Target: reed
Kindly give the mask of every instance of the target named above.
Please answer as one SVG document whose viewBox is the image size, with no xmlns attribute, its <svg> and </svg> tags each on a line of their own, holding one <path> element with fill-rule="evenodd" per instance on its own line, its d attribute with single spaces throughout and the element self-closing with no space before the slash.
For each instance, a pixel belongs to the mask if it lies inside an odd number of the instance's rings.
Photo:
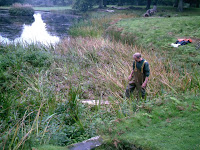
<svg viewBox="0 0 200 150">
<path fill-rule="evenodd" d="M 34 12 L 34 10 L 31 5 L 27 4 L 23 4 L 25 5 L 18 3 L 14 3 L 10 9 L 9 8 L 9 13 L 14 16 L 33 16 Z"/>
<path fill-rule="evenodd" d="M 84 73 L 88 75 L 92 78 L 95 78 L 91 81 L 100 81 L 97 83 L 92 83 L 97 86 L 101 88 L 98 90 L 104 90 L 100 87 L 106 87 L 106 91 L 104 92 L 110 93 L 114 93 L 118 95 L 123 95 L 123 93 L 127 84 L 127 78 L 131 71 L 132 65 L 132 60 L 133 62 L 132 55 L 136 52 L 141 52 L 144 58 L 149 62 L 151 70 L 150 80 L 148 86 L 147 92 L 149 97 L 153 97 L 158 94 L 161 94 L 162 89 L 165 91 L 171 91 L 175 93 L 179 92 L 180 90 L 184 91 L 191 83 L 192 76 L 188 73 L 184 75 L 180 75 L 179 71 L 170 64 L 169 60 L 161 60 L 159 56 L 151 52 L 147 52 L 138 47 L 134 47 L 126 44 L 122 44 L 121 42 L 114 42 L 100 38 L 76 38 L 69 41 L 64 41 L 62 50 L 62 54 L 67 55 L 70 51 L 73 46 L 73 52 L 81 59 L 88 62 L 90 66 Z M 80 71 L 83 72 L 83 70 Z"/>
<path fill-rule="evenodd" d="M 121 14 L 109 15 L 102 13 L 98 14 L 100 15 L 96 14 L 90 14 L 90 16 L 93 16 L 89 19 L 84 19 L 80 21 L 81 22 L 75 24 L 75 25 L 70 28 L 69 34 L 73 37 L 81 36 L 82 37 L 101 37 L 104 33 L 105 29 L 110 25 L 115 23 L 122 19 L 129 18 L 137 17 L 133 14 L 129 14 L 123 13 Z"/>
</svg>

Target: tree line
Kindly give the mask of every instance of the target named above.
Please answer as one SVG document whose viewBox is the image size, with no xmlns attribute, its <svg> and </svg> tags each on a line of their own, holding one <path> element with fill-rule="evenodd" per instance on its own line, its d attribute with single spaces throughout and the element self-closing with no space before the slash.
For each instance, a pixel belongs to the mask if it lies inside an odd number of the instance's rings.
<svg viewBox="0 0 200 150">
<path fill-rule="evenodd" d="M 15 3 L 19 3 L 28 4 L 35 6 L 63 6 L 72 5 L 74 0 L 0 0 L 0 6 L 9 6 Z"/>
<path fill-rule="evenodd" d="M 199 8 L 200 0 L 0 0 L 0 6 L 8 6 L 13 4 L 14 3 L 25 3 L 30 4 L 34 6 L 63 6 L 72 5 L 73 7 L 74 8 L 82 11 L 86 11 L 96 5 L 98 5 L 100 9 L 101 8 L 105 7 L 108 5 L 116 5 L 120 6 L 127 5 L 145 5 L 146 7 L 146 9 L 150 9 L 150 6 L 153 5 L 167 5 L 177 7 L 179 11 L 182 11 L 183 9 L 183 4 L 185 3 L 189 3 L 190 6 Z"/>
</svg>

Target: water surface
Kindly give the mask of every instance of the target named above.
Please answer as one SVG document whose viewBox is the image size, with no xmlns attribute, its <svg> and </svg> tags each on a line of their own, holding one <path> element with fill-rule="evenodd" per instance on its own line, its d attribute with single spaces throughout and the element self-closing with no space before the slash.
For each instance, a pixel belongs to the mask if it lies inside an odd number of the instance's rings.
<svg viewBox="0 0 200 150">
<path fill-rule="evenodd" d="M 15 17 L 9 15 L 8 11 L 4 10 L 0 10 L 0 42 L 3 43 L 16 43 L 21 42 L 30 44 L 31 43 L 37 43 L 37 42 L 45 44 L 54 44 L 58 42 L 62 39 L 66 37 L 68 37 L 68 31 L 73 22 L 78 19 L 78 16 L 75 16 L 68 14 L 53 13 L 47 12 L 37 12 L 32 16 L 34 17 L 19 16 Z"/>
</svg>

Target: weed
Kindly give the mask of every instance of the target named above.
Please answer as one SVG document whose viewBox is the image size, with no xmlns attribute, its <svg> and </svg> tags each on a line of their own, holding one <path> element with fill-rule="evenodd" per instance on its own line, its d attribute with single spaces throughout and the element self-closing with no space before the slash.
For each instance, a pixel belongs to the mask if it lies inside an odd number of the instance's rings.
<svg viewBox="0 0 200 150">
<path fill-rule="evenodd" d="M 9 13 L 14 16 L 33 16 L 34 12 L 34 10 L 31 6 L 26 4 L 24 5 L 23 5 L 19 3 L 16 3 L 14 4 L 13 5 L 9 10 Z"/>
</svg>

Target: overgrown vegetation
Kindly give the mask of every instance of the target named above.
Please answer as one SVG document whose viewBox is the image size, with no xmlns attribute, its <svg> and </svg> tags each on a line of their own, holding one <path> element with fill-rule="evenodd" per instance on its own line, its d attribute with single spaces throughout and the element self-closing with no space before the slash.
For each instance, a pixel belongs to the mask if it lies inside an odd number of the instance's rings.
<svg viewBox="0 0 200 150">
<path fill-rule="evenodd" d="M 13 4 L 11 8 L 9 10 L 10 15 L 17 16 L 33 16 L 34 12 L 34 10 L 31 5 L 25 4 L 25 5 L 18 3 L 14 3 L 16 4 Z"/>
<path fill-rule="evenodd" d="M 128 108 L 125 104 L 125 100 L 121 101 L 123 107 L 120 107 L 121 113 L 116 116 L 119 118 L 124 118 L 122 122 L 120 119 L 115 120 L 112 126 L 106 126 L 102 134 L 106 143 L 98 149 L 133 149 L 137 148 L 148 149 L 181 149 L 186 147 L 195 149 L 199 147 L 198 140 L 194 140 L 199 137 L 199 127 L 198 123 L 193 124 L 190 122 L 199 122 L 196 116 L 199 112 L 198 96 L 199 86 L 199 75 L 198 70 L 199 66 L 198 61 L 198 45 L 199 39 L 198 24 L 195 20 L 199 17 L 196 9 L 190 13 L 193 17 L 190 16 L 186 17 L 189 13 L 178 13 L 172 10 L 171 11 L 165 10 L 161 7 L 155 16 L 158 16 L 162 18 L 147 18 L 115 17 L 117 16 L 114 12 L 110 17 L 112 21 L 106 23 L 109 27 L 105 32 L 111 36 L 109 37 L 130 45 L 138 45 L 144 56 L 150 62 L 152 71 L 151 76 L 155 79 L 149 85 L 150 91 L 147 92 L 154 95 L 149 99 L 138 104 L 136 104 L 134 98 L 132 102 L 128 101 Z M 117 53 L 122 55 L 114 57 L 113 53 L 109 52 L 113 57 L 112 64 L 116 69 L 121 71 L 124 74 L 128 74 L 129 71 L 125 73 L 123 68 L 118 67 L 131 62 L 131 57 L 134 50 L 138 51 L 138 47 L 133 48 L 129 47 L 125 53 L 124 48 L 120 49 Z M 93 31 L 93 28 L 98 27 L 99 23 L 103 22 L 102 20 L 106 18 L 103 11 L 97 15 L 102 17 L 96 19 L 95 17 L 88 21 L 78 25 L 77 31 L 73 29 L 77 33 L 86 26 L 89 31 Z M 177 49 L 170 47 L 170 44 L 174 42 L 179 38 L 193 38 L 193 44 L 184 46 Z M 107 87 L 112 89 L 116 83 L 119 86 L 120 77 L 114 78 L 115 76 L 109 75 L 106 81 L 111 81 L 115 84 Z M 188 87 L 184 90 L 176 89 L 179 83 L 187 83 L 187 85 L 182 85 L 179 87 Z M 88 32 L 83 33 L 81 32 L 80 36 L 94 36 Z M 172 30 L 177 30 L 177 32 L 172 32 L 172 34 L 168 34 L 168 38 L 162 37 Z M 194 81 L 197 89 L 191 91 L 190 85 L 193 85 Z M 119 58 L 122 58 L 120 56 L 124 56 L 123 59 L 130 60 L 127 62 L 121 62 Z M 173 86 L 171 82 L 166 81 L 167 79 L 177 81 Z M 110 69 L 106 69 L 104 73 L 105 76 L 110 73 Z M 196 55 L 187 55 L 189 51 L 193 51 Z M 186 81 L 177 80 L 183 77 L 184 74 Z M 163 86 L 167 86 L 170 90 L 162 89 Z M 169 76 L 164 73 L 163 69 L 170 74 Z M 142 15 L 141 10 L 135 14 Z M 158 65 L 163 64 L 164 66 L 159 69 Z M 115 89 L 119 95 L 116 97 L 120 97 L 119 90 Z M 182 138 L 178 135 L 189 135 Z M 153 94 L 152 91 L 156 91 L 158 89 L 158 93 Z M 150 60 L 156 60 L 159 62 L 154 63 Z M 167 77 L 164 80 L 158 78 L 160 77 Z M 114 64 L 117 57 L 117 65 Z M 102 31 L 99 28 L 95 31 Z M 97 23 L 91 25 L 89 25 L 93 22 Z M 130 115 L 134 113 L 134 112 L 138 112 L 134 115 Z M 165 15 L 161 15 L 163 11 Z M 113 49 L 117 49 L 118 45 Z M 171 67 L 171 71 L 167 70 Z M 193 81 L 189 83 L 191 78 Z M 155 82 L 155 86 L 151 84 Z M 154 74 L 154 69 L 157 74 Z M 189 8 L 187 12 L 191 11 Z M 190 76 L 185 77 L 186 74 Z M 144 48 L 148 50 L 143 50 Z M 155 81 L 160 81 L 160 83 Z M 129 50 L 134 49 L 133 51 Z"/>
<path fill-rule="evenodd" d="M 72 85 L 67 78 L 72 78 L 73 72 L 81 68 L 75 68 L 69 64 L 67 58 L 71 61 L 73 54 L 65 58 L 60 54 L 53 56 L 56 52 L 49 47 L 45 47 L 38 45 L 32 45 L 24 47 L 19 45 L 11 45 L 7 46 L 1 46 L 1 76 L 0 80 L 1 86 L 1 104 L 0 102 L 1 109 L 0 113 L 1 119 L 1 140 L 0 147 L 3 149 L 31 149 L 31 147 L 48 143 L 48 144 L 65 145 L 82 141 L 92 136 L 96 135 L 95 127 L 97 126 L 95 117 L 99 118 L 107 116 L 110 114 L 102 110 L 99 114 L 97 109 L 95 112 L 85 111 L 87 107 L 83 106 L 79 101 L 83 96 L 83 87 L 78 88 L 78 86 Z M 76 66 L 78 66 L 79 61 L 74 61 Z M 75 84 L 80 85 L 79 80 Z M 111 118 L 114 117 L 110 115 Z"/>
<path fill-rule="evenodd" d="M 146 26 L 147 32 L 152 35 L 151 40 L 142 45 L 136 46 L 140 42 L 131 43 L 132 39 L 124 35 L 124 41 L 120 40 L 121 30 L 113 35 L 119 34 L 117 41 L 112 39 L 109 26 L 120 25 L 126 21 L 130 21 L 134 22 L 140 19 L 143 24 L 146 20 L 142 18 L 135 18 L 138 16 L 126 10 L 124 14 L 122 10 L 106 16 L 106 12 L 98 12 L 98 14 L 92 14 L 91 18 L 76 25 L 70 31 L 74 38 L 64 40 L 55 46 L 29 45 L 24 46 L 18 45 L 1 45 L 0 50 L 0 79 L 1 89 L 0 96 L 0 147 L 3 149 L 30 149 L 34 147 L 38 149 L 62 149 L 63 146 L 82 141 L 99 134 L 103 136 L 106 143 L 99 149 L 132 149 L 139 147 L 143 149 L 173 149 L 187 147 L 198 148 L 199 126 L 200 121 L 198 117 L 200 106 L 198 97 L 200 88 L 200 78 L 198 72 L 188 72 L 186 67 L 181 73 L 178 66 L 177 68 L 176 62 L 172 65 L 171 60 L 167 59 L 169 53 L 160 53 L 163 48 L 155 42 L 154 37 L 156 32 L 150 32 L 149 27 L 153 26 Z M 132 54 L 135 52 L 141 52 L 143 56 L 151 65 L 151 76 L 147 90 L 148 95 L 146 100 L 137 101 L 135 95 L 130 99 L 124 98 L 124 91 L 127 84 L 127 79 L 132 67 Z M 109 101 L 110 105 L 101 105 L 91 106 L 81 103 L 82 100 L 105 100 Z M 152 39 L 155 43 L 151 43 L 155 50 L 150 51 L 145 49 L 150 43 Z M 185 24 L 194 27 L 195 23 L 189 19 L 185 19 Z M 147 35 L 142 36 L 138 36 L 137 41 L 142 41 Z M 190 32 L 183 30 L 181 34 L 186 35 Z M 164 34 L 160 28 L 160 35 Z M 175 30 L 180 26 L 174 26 Z M 161 18 L 165 21 L 168 18 Z M 184 53 L 180 56 L 187 56 Z M 180 137 L 177 135 L 187 135 Z M 158 25 L 162 25 L 161 21 Z"/>
</svg>

